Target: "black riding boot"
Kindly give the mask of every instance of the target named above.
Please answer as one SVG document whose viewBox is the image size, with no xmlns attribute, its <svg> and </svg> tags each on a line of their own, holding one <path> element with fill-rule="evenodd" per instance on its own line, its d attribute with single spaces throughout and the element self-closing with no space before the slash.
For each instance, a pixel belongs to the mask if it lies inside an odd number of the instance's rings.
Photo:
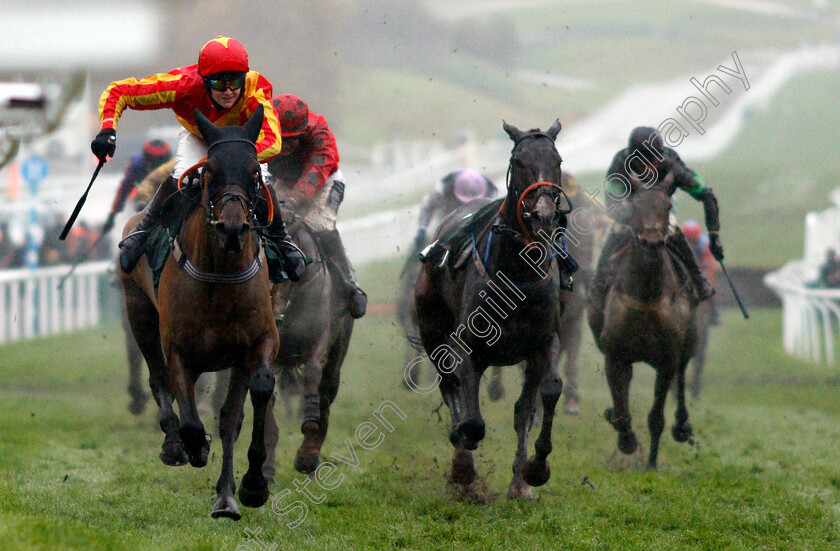
<svg viewBox="0 0 840 551">
<path fill-rule="evenodd" d="M 264 233 L 265 237 L 277 245 L 283 260 L 284 270 L 289 280 L 298 281 L 303 275 L 306 266 L 305 255 L 293 241 L 287 232 L 275 192 L 271 186 L 267 186 L 273 206 L 274 217 Z M 267 213 L 263 211 L 262 203 L 258 203 L 257 209 L 257 216 L 265 219 Z M 272 281 L 281 281 L 281 278 L 271 277 Z M 274 275 L 270 269 L 270 276 Z"/>
<path fill-rule="evenodd" d="M 131 232 L 119 244 L 120 250 L 119 261 L 122 272 L 131 273 L 143 254 L 150 232 L 161 222 L 161 213 L 167 200 L 176 190 L 176 180 L 170 176 L 163 181 L 147 207 L 144 215 Z"/>
<path fill-rule="evenodd" d="M 325 253 L 338 267 L 344 279 L 345 284 L 349 287 L 349 303 L 348 308 L 351 315 L 354 319 L 361 318 L 366 313 L 367 299 L 366 293 L 361 289 L 354 276 L 353 269 L 347 256 L 339 234 L 337 230 L 317 232 L 317 237 L 321 244 Z"/>
<path fill-rule="evenodd" d="M 667 240 L 669 247 L 683 262 L 691 278 L 695 284 L 698 295 L 698 301 L 701 302 L 710 298 L 714 295 L 715 289 L 703 275 L 692 250 L 682 231 L 678 231 Z"/>
</svg>

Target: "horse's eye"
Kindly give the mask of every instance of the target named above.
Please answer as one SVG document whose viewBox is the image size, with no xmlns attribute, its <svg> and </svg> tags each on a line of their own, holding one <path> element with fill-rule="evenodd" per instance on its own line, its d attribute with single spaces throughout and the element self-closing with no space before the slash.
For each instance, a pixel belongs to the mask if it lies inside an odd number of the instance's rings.
<svg viewBox="0 0 840 551">
<path fill-rule="evenodd" d="M 514 165 L 518 167 L 519 168 L 523 168 L 525 165 L 523 161 L 521 159 L 517 158 L 513 158 L 512 160 Z"/>
</svg>

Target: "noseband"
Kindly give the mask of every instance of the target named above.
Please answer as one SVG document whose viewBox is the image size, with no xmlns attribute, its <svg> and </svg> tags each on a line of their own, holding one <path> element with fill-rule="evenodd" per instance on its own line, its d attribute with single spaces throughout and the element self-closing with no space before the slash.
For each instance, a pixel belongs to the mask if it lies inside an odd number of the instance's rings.
<svg viewBox="0 0 840 551">
<path fill-rule="evenodd" d="M 529 185 L 518 197 L 516 209 L 516 217 L 519 228 L 519 232 L 527 245 L 533 242 L 533 237 L 528 229 L 526 222 L 533 216 L 534 211 L 523 211 L 524 201 L 529 194 L 536 192 L 538 197 L 547 194 L 551 196 L 555 207 L 555 213 L 562 215 L 570 213 L 572 209 L 572 204 L 568 197 L 558 184 L 545 181 L 541 181 Z M 542 132 L 533 132 L 520 137 L 515 141 L 508 167 L 506 177 L 506 186 L 509 197 L 512 190 L 517 190 L 513 172 L 514 153 L 521 143 L 526 140 L 543 138 L 551 140 L 553 145 L 554 139 Z M 507 199 L 500 208 L 500 213 L 504 212 Z M 562 208 L 563 198 L 568 205 L 567 209 Z"/>
</svg>

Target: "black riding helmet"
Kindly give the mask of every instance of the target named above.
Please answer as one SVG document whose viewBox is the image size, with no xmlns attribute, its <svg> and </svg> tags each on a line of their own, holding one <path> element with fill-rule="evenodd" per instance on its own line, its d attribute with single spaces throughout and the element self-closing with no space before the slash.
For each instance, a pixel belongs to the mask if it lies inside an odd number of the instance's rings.
<svg viewBox="0 0 840 551">
<path fill-rule="evenodd" d="M 663 141 L 657 130 L 651 127 L 637 127 L 632 130 L 629 138 L 628 147 L 631 153 L 637 151 L 648 160 L 653 161 L 658 161 L 662 159 L 665 149 Z"/>
</svg>

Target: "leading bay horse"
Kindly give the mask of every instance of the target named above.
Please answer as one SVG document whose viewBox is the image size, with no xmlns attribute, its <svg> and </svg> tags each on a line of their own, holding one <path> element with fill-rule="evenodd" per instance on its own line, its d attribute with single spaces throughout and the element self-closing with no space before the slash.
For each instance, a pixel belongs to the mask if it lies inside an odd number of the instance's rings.
<svg viewBox="0 0 840 551">
<path fill-rule="evenodd" d="M 253 433 L 248 453 L 249 467 L 243 478 L 238 497 L 244 506 L 258 507 L 264 504 L 270 494 L 261 470 L 266 456 L 264 429 L 267 407 L 275 384 L 272 364 L 280 343 L 273 319 L 268 268 L 255 228 L 254 210 L 262 183 L 255 145 L 264 116 L 261 106 L 243 127 L 216 127 L 196 109 L 195 114 L 198 128 L 208 146 L 208 156 L 201 175 L 201 197 L 188 215 L 162 271 L 157 296 L 146 256 L 131 274 L 121 273 L 130 325 L 149 367 L 152 392 L 161 410 L 161 427 L 166 435 L 159 458 L 167 465 L 191 464 L 196 467 L 206 466 L 210 442 L 195 406 L 194 384 L 201 373 L 232 368 L 231 381 L 219 421 L 223 448 L 222 470 L 216 488 L 218 495 L 211 516 L 238 519 L 242 517 L 234 497 L 233 448 L 241 427 L 245 397 L 250 389 L 254 414 Z M 173 392 L 181 414 L 180 422 L 172 407 Z M 140 216 L 130 219 L 124 234 L 133 228 Z"/>
<path fill-rule="evenodd" d="M 514 421 L 518 442 L 513 467 L 513 478 L 507 494 L 510 499 L 531 497 L 531 487 L 545 484 L 551 476 L 547 458 L 552 449 L 551 432 L 556 404 L 562 392 L 562 382 L 557 372 L 559 348 L 559 322 L 565 298 L 558 266 L 549 253 L 527 261 L 521 253 L 534 247 L 539 248 L 538 235 L 556 239 L 556 231 L 565 224 L 564 195 L 561 188 L 561 159 L 554 143 L 562 125 L 557 120 L 546 132 L 537 129 L 524 132 L 506 123 L 502 126 L 514 143 L 510 160 L 506 196 L 503 203 L 475 200 L 457 209 L 443 221 L 436 234 L 438 238 L 465 216 L 472 216 L 482 208 L 499 209 L 492 227 L 474 228 L 472 260 L 459 268 L 441 267 L 430 261 L 425 262 L 416 282 L 415 297 L 420 337 L 424 348 L 439 373 L 439 387 L 451 417 L 450 441 L 455 448 L 450 475 L 451 482 L 463 485 L 473 482 L 477 474 L 471 451 L 476 449 L 485 435 L 485 425 L 479 409 L 479 385 L 482 374 L 489 365 L 513 365 L 525 360 L 526 364 L 522 393 L 515 406 Z M 533 422 L 538 390 L 544 410 L 541 432 L 535 444 L 536 454 L 528 459 L 528 436 Z"/>
<path fill-rule="evenodd" d="M 627 244 L 614 255 L 615 275 L 607 296 L 603 315 L 589 306 L 588 317 L 596 344 L 605 356 L 605 372 L 615 407 L 606 410 L 605 417 L 618 432 L 618 449 L 625 454 L 632 454 L 639 445 L 632 428 L 629 407 L 629 389 L 634 362 L 645 362 L 656 370 L 654 401 L 647 419 L 651 438 L 648 468 L 656 469 L 659 441 L 665 424 L 664 407 L 670 385 L 676 377 L 676 423 L 672 429 L 673 438 L 681 443 L 690 439 L 692 432 L 685 403 L 685 369 L 697 346 L 698 318 L 693 296 L 685 272 L 675 265 L 666 246 L 672 198 L 664 191 L 655 187 L 650 189 L 639 189 L 621 207 L 626 225 L 620 223 L 618 231 L 627 234 Z"/>
</svg>

